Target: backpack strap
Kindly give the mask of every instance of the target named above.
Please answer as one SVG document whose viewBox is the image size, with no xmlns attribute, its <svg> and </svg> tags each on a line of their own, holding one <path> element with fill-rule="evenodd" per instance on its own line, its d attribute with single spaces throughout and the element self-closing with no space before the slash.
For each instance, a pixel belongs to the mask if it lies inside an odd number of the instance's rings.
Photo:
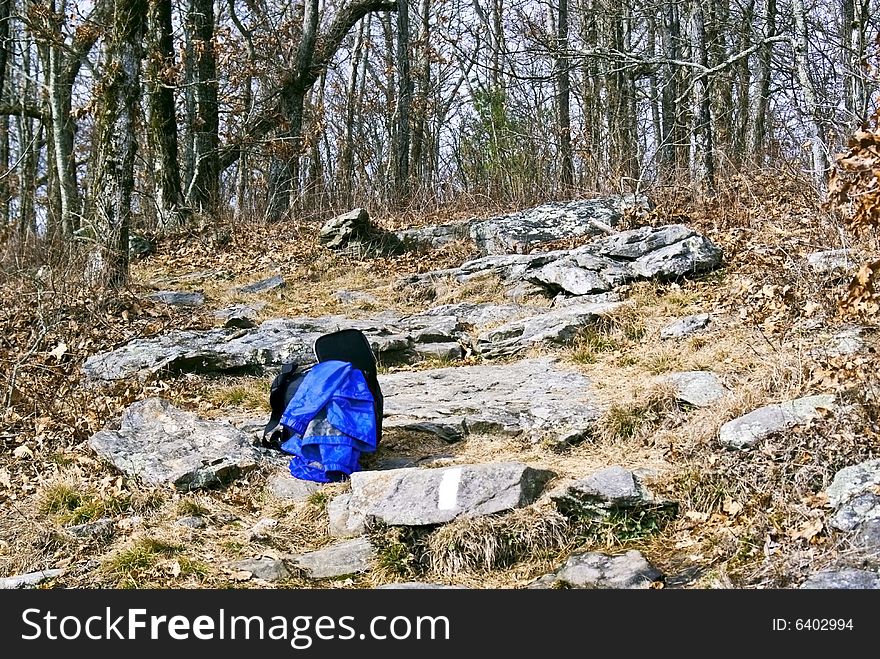
<svg viewBox="0 0 880 659">
<path fill-rule="evenodd" d="M 263 432 L 263 445 L 270 448 L 279 448 L 281 443 L 279 434 L 275 432 L 278 428 L 287 403 L 286 396 L 289 385 L 298 375 L 298 364 L 293 362 L 283 364 L 280 372 L 271 383 L 269 397 L 271 416 Z"/>
</svg>

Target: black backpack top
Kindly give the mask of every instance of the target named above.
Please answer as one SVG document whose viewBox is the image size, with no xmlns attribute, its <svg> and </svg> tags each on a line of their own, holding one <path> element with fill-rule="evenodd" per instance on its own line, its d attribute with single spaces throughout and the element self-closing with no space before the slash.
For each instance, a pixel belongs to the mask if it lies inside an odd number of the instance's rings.
<svg viewBox="0 0 880 659">
<path fill-rule="evenodd" d="M 366 336 L 358 329 L 345 329 L 320 336 L 315 342 L 314 350 L 318 363 L 333 360 L 348 362 L 363 373 L 367 385 L 373 397 L 376 420 L 377 446 L 381 440 L 382 432 L 383 398 L 378 379 L 376 358 Z M 265 447 L 280 450 L 281 445 L 290 438 L 289 430 L 279 423 L 285 410 L 311 366 L 301 368 L 295 363 L 285 363 L 271 384 L 269 398 L 271 413 L 270 419 L 264 429 L 262 442 Z"/>
</svg>

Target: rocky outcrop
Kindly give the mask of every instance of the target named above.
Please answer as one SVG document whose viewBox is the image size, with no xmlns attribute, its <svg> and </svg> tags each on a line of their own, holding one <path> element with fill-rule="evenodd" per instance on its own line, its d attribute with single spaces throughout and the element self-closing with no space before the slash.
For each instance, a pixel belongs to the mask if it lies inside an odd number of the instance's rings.
<svg viewBox="0 0 880 659">
<path fill-rule="evenodd" d="M 354 472 L 351 477 L 351 493 L 343 496 L 340 503 L 328 509 L 331 516 L 331 533 L 338 535 L 355 535 L 363 532 L 369 522 L 377 521 L 392 526 L 427 526 L 447 523 L 460 517 L 474 517 L 507 511 L 525 506 L 535 501 L 548 481 L 555 476 L 553 472 L 514 462 L 471 464 L 429 469 L 410 468 L 382 471 Z"/>
<path fill-rule="evenodd" d="M 402 279 L 398 286 L 430 287 L 432 281 L 447 277 L 462 283 L 475 277 L 492 274 L 513 285 L 524 280 L 540 286 L 550 293 L 562 292 L 568 295 L 582 295 L 608 292 L 628 282 L 647 279 L 670 280 L 707 273 L 720 266 L 722 261 L 722 249 L 684 225 L 669 225 L 660 227 L 642 227 L 595 240 L 575 249 L 528 254 L 490 255 L 466 262 L 460 268 L 416 275 Z"/>
<path fill-rule="evenodd" d="M 133 404 L 126 409 L 116 427 L 109 427 L 94 434 L 89 440 L 89 446 L 99 455 L 127 475 L 136 477 L 151 485 L 172 485 L 180 491 L 225 484 L 256 467 L 261 459 L 261 453 L 252 446 L 250 437 L 226 422 L 208 421 L 172 406 L 168 401 L 157 398 L 149 398 Z"/>
<path fill-rule="evenodd" d="M 389 373 L 380 378 L 384 396 L 385 429 L 395 428 L 433 433 L 444 439 L 457 440 L 469 434 L 488 432 L 522 436 L 531 442 L 546 441 L 552 444 L 571 443 L 588 437 L 601 412 L 593 397 L 591 381 L 574 368 L 565 366 L 551 358 L 538 358 L 501 365 L 483 365 L 451 367 L 421 371 Z"/>
<path fill-rule="evenodd" d="M 826 492 L 829 504 L 835 510 L 830 522 L 834 528 L 844 531 L 852 531 L 870 521 L 880 519 L 880 458 L 844 468 L 837 472 Z"/>
<path fill-rule="evenodd" d="M 627 210 L 647 210 L 651 204 L 645 196 L 625 195 L 614 197 L 548 203 L 529 209 L 492 218 L 478 218 L 446 225 L 425 227 L 398 232 L 397 236 L 405 243 L 438 247 L 456 240 L 472 240 L 484 254 L 525 253 L 545 243 L 566 239 L 603 235 L 613 231 Z"/>
</svg>

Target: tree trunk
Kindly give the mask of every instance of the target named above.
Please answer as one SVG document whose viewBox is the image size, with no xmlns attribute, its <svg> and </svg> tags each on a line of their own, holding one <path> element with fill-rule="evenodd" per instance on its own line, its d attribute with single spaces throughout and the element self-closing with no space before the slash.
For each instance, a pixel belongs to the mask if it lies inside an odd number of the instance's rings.
<svg viewBox="0 0 880 659">
<path fill-rule="evenodd" d="M 557 70 L 556 74 L 557 94 L 557 130 L 559 138 L 560 166 L 560 183 L 564 193 L 569 191 L 574 182 L 574 171 L 571 140 L 570 95 L 571 88 L 569 71 L 568 44 L 568 27 L 569 23 L 568 10 L 568 0 L 559 0 L 557 15 L 557 55 L 555 61 Z"/>
<path fill-rule="evenodd" d="M 762 159 L 762 151 L 765 147 L 767 110 L 769 101 L 771 74 L 771 60 L 773 43 L 764 43 L 757 52 L 756 65 L 752 89 L 750 95 L 749 125 L 746 148 L 748 156 L 753 163 L 759 163 Z M 765 0 L 762 15 L 762 37 L 768 38 L 776 35 L 776 0 Z"/>
<path fill-rule="evenodd" d="M 410 165 L 409 161 L 411 128 L 410 124 L 412 91 L 412 80 L 410 70 L 409 38 L 410 34 L 409 15 L 409 0 L 399 0 L 397 11 L 397 34 L 396 61 L 398 90 L 397 97 L 397 124 L 395 134 L 395 197 L 398 204 L 406 203 L 409 193 Z"/>
<path fill-rule="evenodd" d="M 662 100 L 659 172 L 661 180 L 670 181 L 677 177 L 681 163 L 680 153 L 683 143 L 679 118 L 680 114 L 681 77 L 680 66 L 673 62 L 680 59 L 680 46 L 681 34 L 679 8 L 676 2 L 669 0 L 663 4 L 662 37 L 664 56 L 670 62 L 663 66 L 664 74 L 664 83 L 662 89 Z"/>
<path fill-rule="evenodd" d="M 820 194 L 824 195 L 826 188 L 826 174 L 828 170 L 828 162 L 823 128 L 820 120 L 818 103 L 815 88 L 809 73 L 808 31 L 806 22 L 807 16 L 802 0 L 792 0 L 792 6 L 795 24 L 795 33 L 792 44 L 794 52 L 797 76 L 803 101 L 802 112 L 804 116 L 811 149 L 812 163 L 812 173 L 817 190 Z"/>
<path fill-rule="evenodd" d="M 119 285 L 125 283 L 128 277 L 128 243 L 132 212 L 132 196 L 134 188 L 134 164 L 138 146 L 135 124 L 138 111 L 140 72 L 142 53 L 141 45 L 147 13 L 147 0 L 115 0 L 112 21 L 106 45 L 105 64 L 100 83 L 102 93 L 96 116 L 95 183 L 93 187 L 95 195 L 96 225 L 100 227 L 105 251 L 103 256 L 109 285 Z"/>
<path fill-rule="evenodd" d="M 179 171 L 178 137 L 174 93 L 174 50 L 172 36 L 172 11 L 171 0 L 149 0 L 146 35 L 147 39 L 146 82 L 148 90 L 147 99 L 147 133 L 153 155 L 152 170 L 156 194 L 156 209 L 160 228 L 172 228 L 179 226 L 185 217 L 183 193 Z"/>
<path fill-rule="evenodd" d="M 417 50 L 418 54 L 415 79 L 416 83 L 413 102 L 413 120 L 410 165 L 414 171 L 416 180 L 416 186 L 424 190 L 430 189 L 428 179 L 430 167 L 425 163 L 425 156 L 428 139 L 427 131 L 428 127 L 428 111 L 431 77 L 430 10 L 430 0 L 420 0 L 419 7 L 419 30 Z"/>
<path fill-rule="evenodd" d="M 193 113 L 190 119 L 190 131 L 192 146 L 193 169 L 186 196 L 188 205 L 197 212 L 208 212 L 215 208 L 219 200 L 219 135 L 218 86 L 214 40 L 215 21 L 213 0 L 190 0 L 186 17 L 192 72 Z"/>
<path fill-rule="evenodd" d="M 0 223 L 4 227 L 8 226 L 10 219 L 10 192 L 7 173 L 9 165 L 9 131 L 10 123 L 8 114 L 3 114 L 0 118 L 0 174 L 4 174 L 0 180 Z M 6 84 L 11 46 L 9 21 L 11 0 L 0 0 L 0 104 L 6 104 L 7 100 Z"/>
<path fill-rule="evenodd" d="M 709 76 L 705 74 L 697 74 L 694 84 L 692 141 L 694 146 L 692 164 L 694 182 L 709 192 L 714 190 L 714 151 L 709 84 Z M 691 47 L 695 62 L 708 69 L 708 57 L 704 17 L 701 4 L 695 2 L 691 18 Z"/>
</svg>

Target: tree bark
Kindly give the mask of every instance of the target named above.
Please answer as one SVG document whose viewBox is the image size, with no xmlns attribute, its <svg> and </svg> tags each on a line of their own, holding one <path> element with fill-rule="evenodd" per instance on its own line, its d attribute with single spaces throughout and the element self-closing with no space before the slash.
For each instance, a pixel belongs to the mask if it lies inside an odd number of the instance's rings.
<svg viewBox="0 0 880 659">
<path fill-rule="evenodd" d="M 102 94 L 96 117 L 95 183 L 93 187 L 96 198 L 96 225 L 100 227 L 105 250 L 103 255 L 108 284 L 115 285 L 126 283 L 128 276 L 128 243 L 132 214 L 132 196 L 134 188 L 134 164 L 138 147 L 135 123 L 138 111 L 142 50 L 141 45 L 147 13 L 147 0 L 114 0 L 111 28 L 106 45 L 105 64 L 100 83 Z"/>
<path fill-rule="evenodd" d="M 795 33 L 792 44 L 794 52 L 797 76 L 803 101 L 802 112 L 805 118 L 810 145 L 812 164 L 812 174 L 817 190 L 820 194 L 824 194 L 826 190 L 826 175 L 829 168 L 823 129 L 820 118 L 816 91 L 809 70 L 809 47 L 808 43 L 807 16 L 802 0 L 792 0 L 792 6 L 795 24 Z"/>
<path fill-rule="evenodd" d="M 218 84 L 214 43 L 215 20 L 213 0 L 189 0 L 186 18 L 188 33 L 192 80 L 189 84 L 193 95 L 193 108 L 190 120 L 190 136 L 192 147 L 192 171 L 186 194 L 188 205 L 197 212 L 209 212 L 216 207 L 219 200 L 219 127 Z"/>
<path fill-rule="evenodd" d="M 405 203 L 409 195 L 410 154 L 412 82 L 410 70 L 410 58 L 409 47 L 410 39 L 409 0 L 398 0 L 397 13 L 397 29 L 396 60 L 398 92 L 397 97 L 395 143 L 395 195 L 397 203 Z"/>
<path fill-rule="evenodd" d="M 771 62 L 773 42 L 765 42 L 757 52 L 755 73 L 750 97 L 749 124 L 746 147 L 747 153 L 752 162 L 756 164 L 762 161 L 762 151 L 765 147 L 767 112 L 770 92 L 771 70 Z M 763 38 L 776 36 L 776 0 L 765 0 L 762 13 Z"/>
<path fill-rule="evenodd" d="M 560 166 L 560 182 L 563 192 L 569 191 L 574 182 L 574 170 L 571 139 L 570 95 L 571 89 L 569 70 L 568 45 L 569 31 L 568 0 L 558 0 L 557 21 L 557 55 L 555 59 L 557 92 L 557 130 L 559 138 Z"/>
<path fill-rule="evenodd" d="M 146 74 L 147 92 L 147 132 L 153 156 L 152 171 L 156 193 L 155 201 L 158 220 L 160 228 L 175 228 L 183 222 L 186 213 L 179 168 L 178 136 L 174 94 L 174 49 L 172 37 L 172 9 L 171 0 L 149 0 L 146 37 L 147 41 Z"/>
</svg>

